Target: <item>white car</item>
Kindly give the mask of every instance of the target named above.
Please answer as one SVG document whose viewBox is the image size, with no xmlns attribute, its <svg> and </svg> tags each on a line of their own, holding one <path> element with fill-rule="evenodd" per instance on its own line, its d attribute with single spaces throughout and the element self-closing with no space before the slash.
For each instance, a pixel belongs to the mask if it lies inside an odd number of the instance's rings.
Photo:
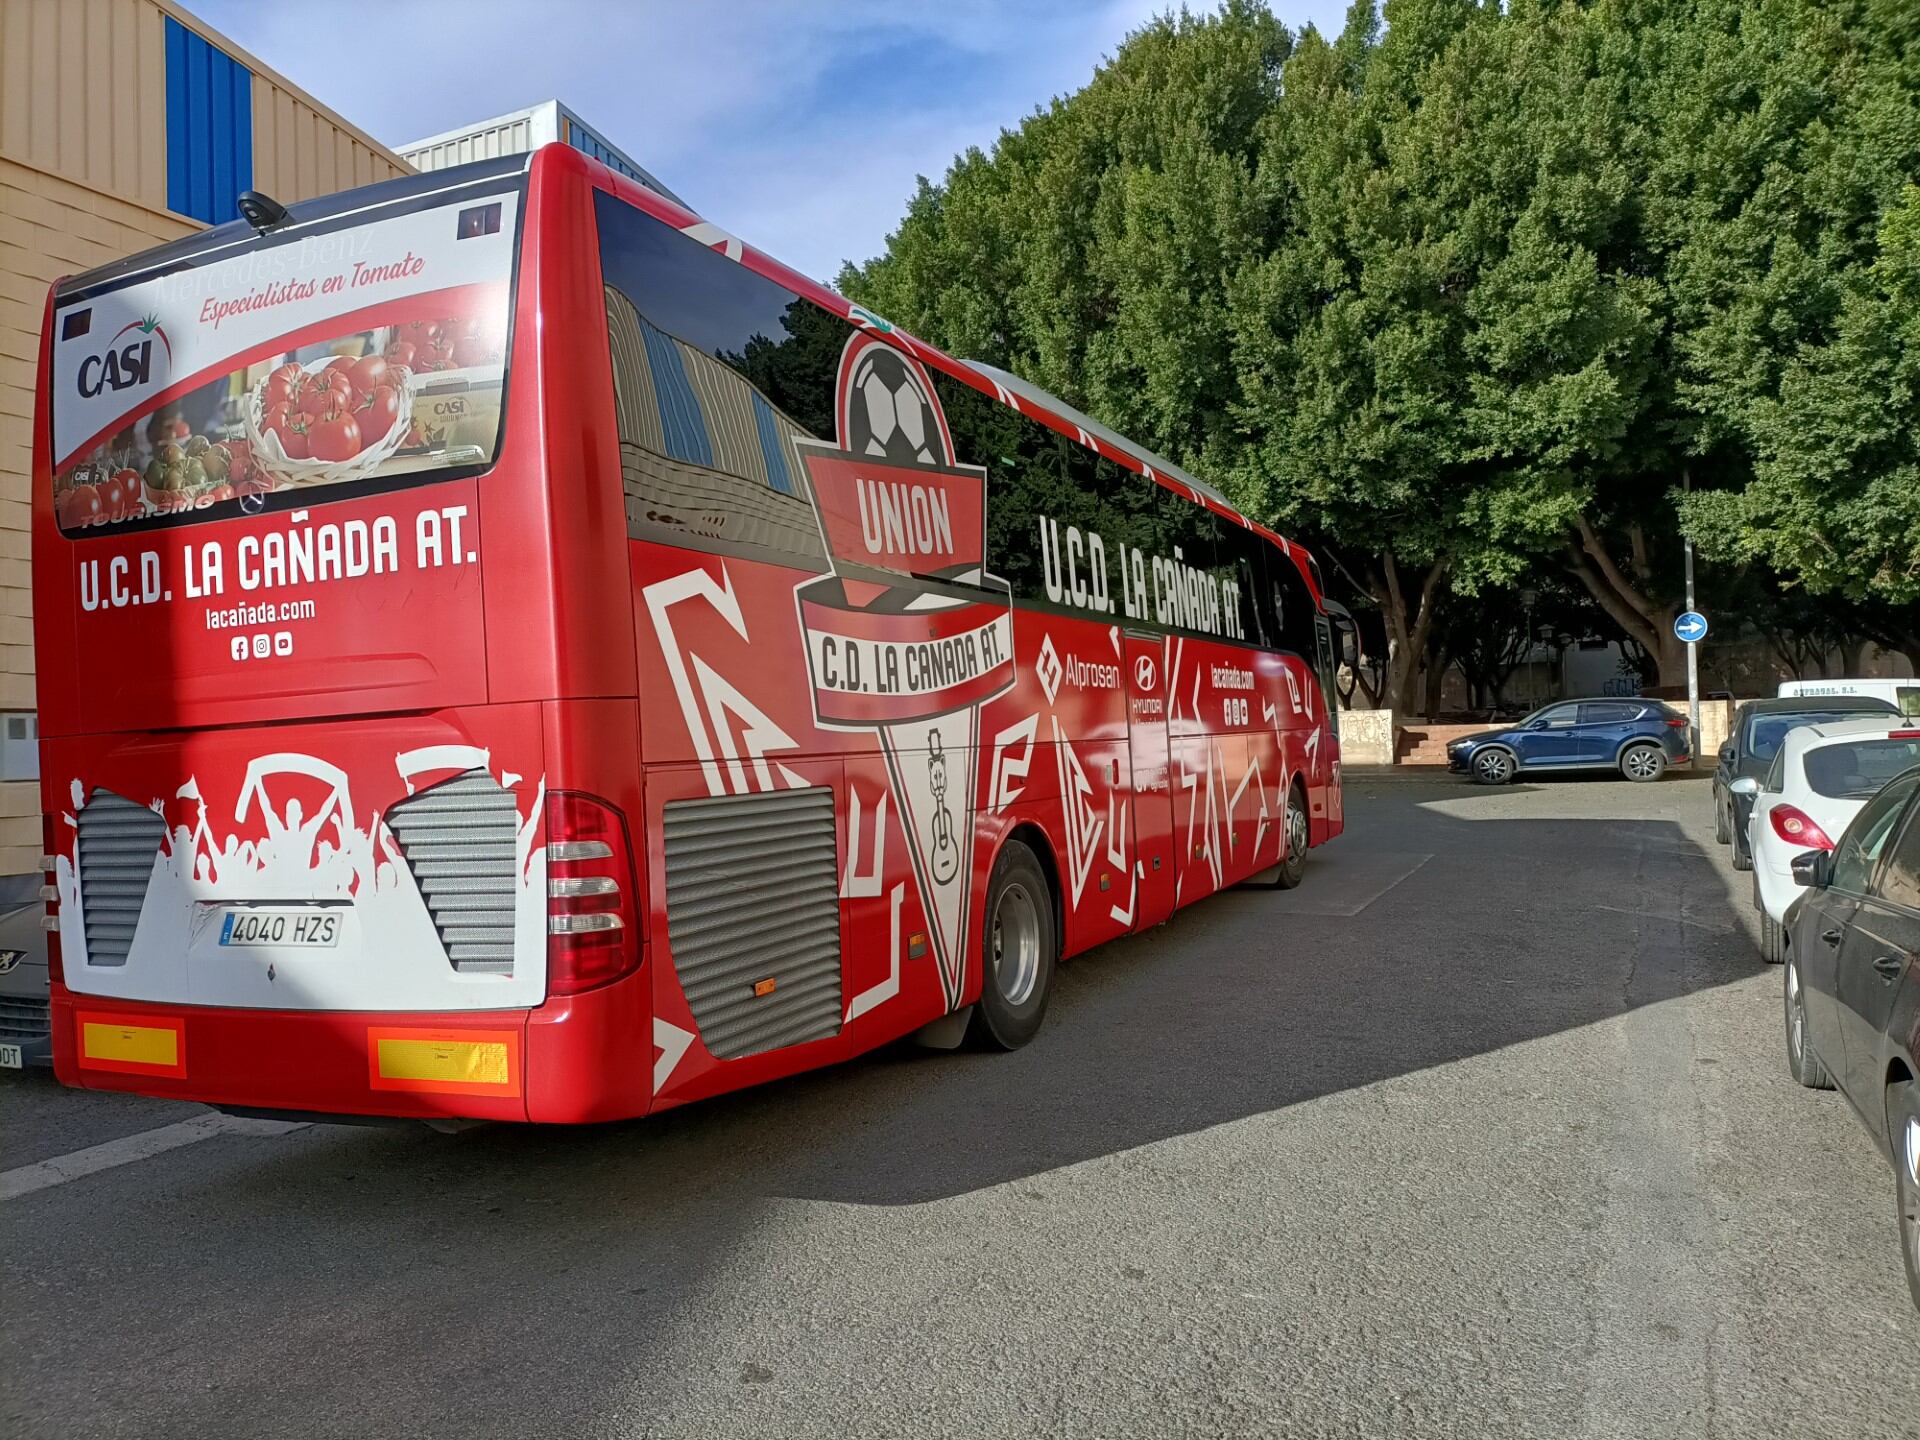
<svg viewBox="0 0 1920 1440">
<path fill-rule="evenodd" d="M 1813 696 L 1824 697 L 1867 696 L 1885 699 L 1906 715 L 1920 718 L 1920 679 L 1892 677 L 1888 678 L 1800 680 L 1781 682 L 1776 693 L 1781 697 Z"/>
<path fill-rule="evenodd" d="M 1794 856 L 1813 849 L 1830 851 L 1853 817 L 1887 780 L 1920 762 L 1920 724 L 1892 716 L 1845 719 L 1797 726 L 1788 732 L 1764 781 L 1742 778 L 1733 785 L 1757 786 L 1746 835 L 1753 864 L 1755 904 L 1761 915 L 1763 951 L 1770 964 L 1783 960 L 1785 913 L 1804 891 L 1797 886 L 1790 868 Z"/>
</svg>

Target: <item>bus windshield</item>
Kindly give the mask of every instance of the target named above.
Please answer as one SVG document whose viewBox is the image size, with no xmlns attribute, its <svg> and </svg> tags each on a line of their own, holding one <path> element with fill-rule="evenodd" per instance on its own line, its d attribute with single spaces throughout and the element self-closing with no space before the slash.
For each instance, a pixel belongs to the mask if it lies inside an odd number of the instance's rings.
<svg viewBox="0 0 1920 1440">
<path fill-rule="evenodd" d="M 51 374 L 55 514 L 67 535 L 141 528 L 359 493 L 489 466 L 499 444 L 520 194 L 516 191 L 413 202 L 218 246 L 184 264 L 63 292 L 53 314 Z"/>
</svg>

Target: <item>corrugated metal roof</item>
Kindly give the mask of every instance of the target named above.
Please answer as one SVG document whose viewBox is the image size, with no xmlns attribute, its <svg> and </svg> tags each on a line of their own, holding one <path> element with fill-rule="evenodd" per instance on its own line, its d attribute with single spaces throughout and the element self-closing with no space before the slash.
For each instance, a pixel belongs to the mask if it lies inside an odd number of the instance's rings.
<svg viewBox="0 0 1920 1440">
<path fill-rule="evenodd" d="M 966 360 L 966 364 L 990 376 L 1009 391 L 1076 425 L 1115 449 L 1131 455 L 1160 474 L 1171 477 L 1237 515 L 1239 511 L 1217 488 L 1199 479 L 1164 457 L 1128 439 L 1037 385 L 1003 369 L 979 360 Z"/>
<path fill-rule="evenodd" d="M 399 148 L 408 161 L 422 170 L 437 169 L 502 154 L 527 152 L 549 143 L 565 143 L 687 208 L 685 201 L 561 102 L 549 100 L 526 109 L 484 119 L 462 127 L 408 142 Z"/>
</svg>

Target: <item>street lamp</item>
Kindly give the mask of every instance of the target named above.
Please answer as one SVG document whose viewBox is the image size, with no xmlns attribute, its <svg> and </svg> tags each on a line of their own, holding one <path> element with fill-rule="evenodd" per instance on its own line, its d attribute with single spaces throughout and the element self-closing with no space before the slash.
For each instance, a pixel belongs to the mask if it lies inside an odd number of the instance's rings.
<svg viewBox="0 0 1920 1440">
<path fill-rule="evenodd" d="M 1539 596 L 1537 591 L 1530 587 L 1524 587 L 1517 593 L 1524 611 L 1523 648 L 1522 657 L 1529 671 L 1529 704 L 1533 703 L 1538 692 L 1532 683 L 1534 676 L 1532 657 L 1534 645 L 1534 635 L 1531 617 Z"/>
</svg>

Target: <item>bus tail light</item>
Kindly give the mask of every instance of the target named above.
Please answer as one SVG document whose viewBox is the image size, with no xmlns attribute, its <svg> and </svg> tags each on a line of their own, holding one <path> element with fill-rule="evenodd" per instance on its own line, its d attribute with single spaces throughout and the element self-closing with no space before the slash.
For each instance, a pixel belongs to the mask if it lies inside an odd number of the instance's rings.
<svg viewBox="0 0 1920 1440">
<path fill-rule="evenodd" d="M 640 936 L 635 904 L 635 872 L 627 825 L 621 811 L 604 801 L 577 791 L 550 792 L 546 804 L 548 896 L 548 989 L 551 994 L 573 994 L 609 983 L 631 973 L 640 962 Z"/>
<path fill-rule="evenodd" d="M 60 917 L 57 882 L 57 863 L 56 844 L 58 832 L 54 815 L 43 814 L 43 885 L 41 893 L 45 904 L 45 913 L 41 922 L 46 934 L 46 952 L 49 982 L 64 985 L 64 971 L 58 930 Z"/>
<path fill-rule="evenodd" d="M 1830 851 L 1834 849 L 1834 843 L 1813 819 L 1793 805 L 1783 803 L 1775 806 L 1769 811 L 1769 820 L 1776 834 L 1784 841 L 1804 847 Z"/>
</svg>

